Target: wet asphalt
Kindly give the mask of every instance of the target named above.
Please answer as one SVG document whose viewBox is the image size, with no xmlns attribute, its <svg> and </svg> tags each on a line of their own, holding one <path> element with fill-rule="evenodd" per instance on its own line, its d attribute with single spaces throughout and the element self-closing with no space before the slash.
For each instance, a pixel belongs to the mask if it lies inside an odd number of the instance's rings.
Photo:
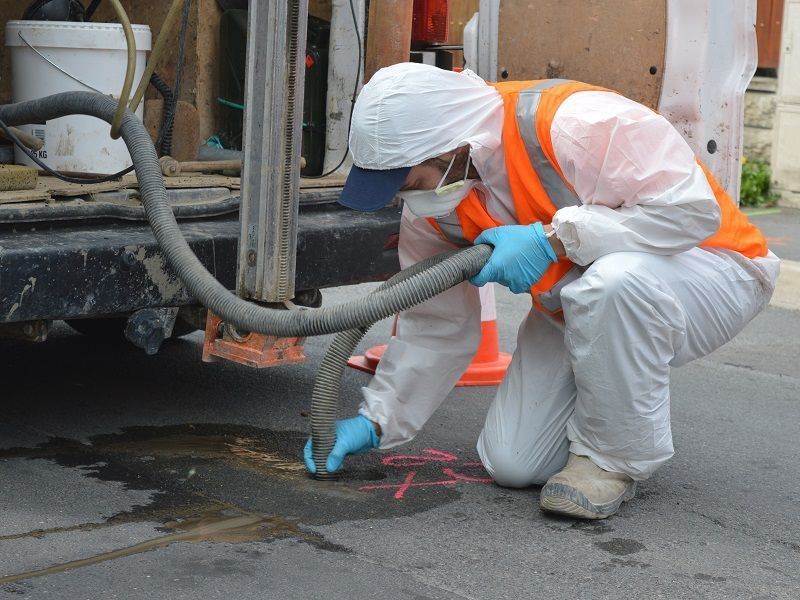
<svg viewBox="0 0 800 600">
<path fill-rule="evenodd" d="M 200 363 L 201 334 L 171 341 L 153 358 L 122 342 L 96 342 L 58 325 L 45 344 L 31 346 L 0 340 L 0 372 L 3 378 L 0 465 L 0 598 L 127 599 L 400 598 L 800 598 L 800 481 L 797 464 L 800 415 L 800 313 L 772 307 L 758 317 L 735 341 L 708 357 L 673 372 L 673 423 L 676 457 L 640 488 L 636 498 L 607 522 L 587 522 L 546 516 L 537 509 L 539 488 L 512 490 L 495 487 L 478 464 L 474 447 L 493 388 L 456 389 L 414 442 L 389 453 L 375 452 L 348 460 L 346 476 L 334 483 L 313 482 L 304 471 L 299 458 L 308 428 L 308 401 L 326 338 L 306 342 L 307 363 L 262 371 L 224 363 Z M 777 243 L 783 256 L 800 260 L 800 212 L 752 217 Z M 526 299 L 498 291 L 501 348 L 513 351 L 515 330 L 527 308 Z M 347 373 L 341 415 L 354 414 L 366 374 Z M 327 291 L 326 303 L 363 295 L 364 286 Z M 371 332 L 364 346 L 383 342 L 390 331 L 386 322 Z"/>
</svg>

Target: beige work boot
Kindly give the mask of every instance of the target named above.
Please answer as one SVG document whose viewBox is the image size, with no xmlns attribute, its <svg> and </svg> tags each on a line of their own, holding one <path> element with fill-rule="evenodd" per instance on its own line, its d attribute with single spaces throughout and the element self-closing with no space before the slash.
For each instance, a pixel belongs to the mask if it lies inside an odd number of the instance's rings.
<svg viewBox="0 0 800 600">
<path fill-rule="evenodd" d="M 636 482 L 627 475 L 605 471 L 596 465 L 588 458 L 570 453 L 567 465 L 562 471 L 552 476 L 543 487 L 540 494 L 540 505 L 543 510 L 568 516 L 589 519 L 604 519 L 616 513 L 621 503 L 633 498 L 636 488 Z"/>
</svg>

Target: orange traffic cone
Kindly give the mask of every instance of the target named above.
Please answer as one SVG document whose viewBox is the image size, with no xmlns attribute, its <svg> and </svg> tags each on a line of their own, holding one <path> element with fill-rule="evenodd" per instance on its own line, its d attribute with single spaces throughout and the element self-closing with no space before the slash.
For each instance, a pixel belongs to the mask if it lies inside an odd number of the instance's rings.
<svg viewBox="0 0 800 600">
<path fill-rule="evenodd" d="M 492 284 L 480 288 L 481 306 L 482 310 L 481 320 L 482 338 L 481 343 L 470 365 L 456 385 L 461 386 L 485 386 L 498 385 L 503 378 L 511 360 L 511 355 L 499 351 L 499 344 L 494 289 Z M 386 345 L 369 348 L 364 355 L 354 356 L 347 362 L 350 367 L 369 373 L 374 374 L 386 348 Z M 391 334 L 396 334 L 397 317 Z"/>
</svg>

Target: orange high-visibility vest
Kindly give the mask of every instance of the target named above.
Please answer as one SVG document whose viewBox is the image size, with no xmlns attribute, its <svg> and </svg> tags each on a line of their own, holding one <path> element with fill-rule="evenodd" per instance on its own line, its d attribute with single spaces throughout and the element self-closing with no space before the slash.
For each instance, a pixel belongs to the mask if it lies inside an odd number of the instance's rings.
<svg viewBox="0 0 800 600">
<path fill-rule="evenodd" d="M 584 91 L 611 91 L 595 86 L 566 80 L 553 79 L 533 81 L 492 83 L 504 100 L 505 115 L 502 136 L 505 149 L 505 162 L 518 223 L 525 225 L 539 221 L 548 225 L 559 208 L 582 205 L 570 183 L 565 179 L 556 159 L 550 134 L 552 122 L 559 107 L 570 95 Z M 767 245 L 764 236 L 744 215 L 706 167 L 699 161 L 721 210 L 721 224 L 717 233 L 699 245 L 707 247 L 725 248 L 737 251 L 750 258 L 767 255 Z M 429 221 L 448 240 L 458 245 L 470 245 L 484 230 L 506 224 L 492 218 L 474 190 L 449 216 Z M 531 289 L 535 306 L 546 312 L 555 313 L 561 309 L 560 293 L 562 288 L 579 277 L 586 270 L 562 256 Z"/>
</svg>

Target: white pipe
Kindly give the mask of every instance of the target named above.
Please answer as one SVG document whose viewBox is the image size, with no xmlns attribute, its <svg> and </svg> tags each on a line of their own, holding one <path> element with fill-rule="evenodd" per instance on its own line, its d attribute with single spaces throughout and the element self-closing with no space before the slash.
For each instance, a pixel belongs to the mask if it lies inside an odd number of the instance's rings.
<svg viewBox="0 0 800 600">
<path fill-rule="evenodd" d="M 332 12 L 329 55 L 326 127 L 326 148 L 323 172 L 327 172 L 336 167 L 347 151 L 348 138 L 348 128 L 351 116 L 351 106 L 356 74 L 358 57 L 358 48 L 351 11 L 350 0 L 334 0 L 332 4 Z M 365 0 L 352 0 L 356 15 L 362 46 L 362 61 L 360 70 L 359 91 L 363 82 L 364 64 L 364 46 Z M 334 174 L 347 174 L 352 163 L 349 153 L 344 162 Z"/>
<path fill-rule="evenodd" d="M 498 39 L 500 0 L 480 0 L 480 9 L 478 15 L 478 43 L 477 74 L 488 81 L 498 81 Z"/>
</svg>

